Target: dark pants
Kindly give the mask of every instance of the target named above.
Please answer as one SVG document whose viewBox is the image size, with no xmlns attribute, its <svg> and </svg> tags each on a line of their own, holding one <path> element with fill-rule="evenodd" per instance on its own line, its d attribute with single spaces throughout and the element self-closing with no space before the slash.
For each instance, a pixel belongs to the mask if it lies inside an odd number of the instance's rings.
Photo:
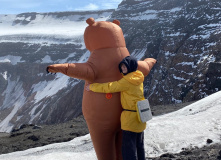
<svg viewBox="0 0 221 160">
<path fill-rule="evenodd" d="M 128 131 L 124 131 L 123 129 L 122 146 L 122 152 L 123 160 L 145 160 L 144 140 L 144 132 L 138 133 Z"/>
</svg>

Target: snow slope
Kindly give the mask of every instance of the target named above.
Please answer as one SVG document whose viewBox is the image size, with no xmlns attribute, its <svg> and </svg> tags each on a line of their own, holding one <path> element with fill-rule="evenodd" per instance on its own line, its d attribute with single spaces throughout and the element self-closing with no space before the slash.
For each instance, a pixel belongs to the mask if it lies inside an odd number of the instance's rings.
<svg viewBox="0 0 221 160">
<path fill-rule="evenodd" d="M 65 106 L 59 105 L 57 103 L 62 102 L 62 98 L 71 94 L 70 90 L 79 85 L 80 81 L 66 76 L 62 74 L 56 74 L 53 78 L 49 75 L 47 75 L 45 70 L 46 64 L 59 63 L 82 63 L 86 62 L 90 54 L 90 52 L 86 50 L 83 37 L 84 31 L 87 26 L 86 19 L 92 17 L 97 21 L 106 21 L 114 10 L 104 10 L 102 11 L 66 12 L 44 13 L 25 13 L 14 15 L 4 15 L 0 14 L 0 89 L 0 132 L 10 132 L 13 128 L 18 127 L 23 124 L 34 123 L 53 123 L 58 123 L 53 118 L 60 122 L 70 119 L 77 115 L 81 109 L 81 105 L 82 97 L 76 98 L 75 102 L 66 103 Z M 68 111 L 68 114 L 64 113 L 65 117 L 59 118 L 54 114 L 55 112 L 60 113 L 58 110 Z M 68 108 L 69 106 L 77 104 L 76 106 Z M 51 108 L 52 112 L 48 113 L 49 109 L 47 108 Z M 31 63 L 31 68 L 24 66 L 30 66 Z M 47 98 L 47 104 L 45 101 Z"/>
<path fill-rule="evenodd" d="M 182 148 L 201 147 L 206 144 L 207 138 L 212 139 L 214 143 L 221 143 L 221 90 L 201 100 L 175 112 L 155 117 L 150 121 L 148 122 L 148 126 L 145 132 L 145 142 L 146 156 L 151 157 L 155 157 L 167 152 L 171 152 L 175 153 L 180 152 Z M 85 160 L 89 159 L 92 160 L 96 160 L 96 156 L 95 152 L 93 148 L 92 142 L 89 133 L 88 135 L 77 138 L 69 142 L 53 144 L 42 147 L 30 149 L 25 151 L 10 153 L 11 154 L 0 155 L 0 160 L 55 160 L 72 160 L 70 159 Z"/>
</svg>

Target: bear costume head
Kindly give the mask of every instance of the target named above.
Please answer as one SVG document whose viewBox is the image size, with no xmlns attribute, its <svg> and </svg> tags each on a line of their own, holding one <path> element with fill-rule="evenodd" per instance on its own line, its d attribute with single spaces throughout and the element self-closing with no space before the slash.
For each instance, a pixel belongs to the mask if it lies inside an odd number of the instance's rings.
<svg viewBox="0 0 221 160">
<path fill-rule="evenodd" d="M 117 20 L 112 21 L 114 22 L 101 21 L 95 22 L 96 21 L 92 18 L 90 18 L 85 21 L 87 22 L 89 26 L 85 29 L 84 35 L 84 39 L 86 47 L 89 51 L 92 51 L 100 49 L 109 48 L 126 47 L 126 45 L 122 30 L 119 26 L 120 24 L 121 23 Z"/>
</svg>

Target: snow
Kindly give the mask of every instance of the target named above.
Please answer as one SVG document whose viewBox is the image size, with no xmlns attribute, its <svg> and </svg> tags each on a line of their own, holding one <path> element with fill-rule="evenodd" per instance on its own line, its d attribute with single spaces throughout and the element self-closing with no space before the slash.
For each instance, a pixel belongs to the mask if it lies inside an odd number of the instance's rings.
<svg viewBox="0 0 221 160">
<path fill-rule="evenodd" d="M 148 157 L 155 157 L 167 152 L 176 153 L 180 152 L 182 148 L 201 147 L 205 146 L 208 138 L 213 140 L 213 143 L 221 143 L 221 91 L 220 91 L 205 98 L 179 110 L 171 113 L 159 116 L 153 117 L 153 119 L 147 123 L 147 128 L 145 131 L 145 141 L 144 139 L 146 155 Z M 71 141 L 62 143 L 57 143 L 41 147 L 29 149 L 25 151 L 16 152 L 2 155 L 0 155 L 0 160 L 55 160 L 62 160 L 64 159 L 69 160 L 73 159 L 82 160 L 97 160 L 96 155 L 91 141 L 90 134 L 84 136 L 76 138 Z"/>
<path fill-rule="evenodd" d="M 188 65 L 192 66 L 192 68 L 197 68 L 197 66 L 193 64 L 195 63 L 193 62 L 181 62 L 183 63 L 178 63 L 175 65 L 179 65 L 183 66 Z"/>
<path fill-rule="evenodd" d="M 217 44 L 217 42 L 213 42 L 211 43 L 207 43 L 204 45 L 208 48 L 212 46 L 218 45 Z"/>
<path fill-rule="evenodd" d="M 46 55 L 43 59 L 42 57 L 42 62 L 40 63 L 53 63 L 53 61 L 52 61 L 50 56 L 48 55 Z"/>
<path fill-rule="evenodd" d="M 79 63 L 85 63 L 88 59 L 90 55 L 91 54 L 89 50 L 87 50 L 85 54 L 84 53 L 78 62 Z"/>
<path fill-rule="evenodd" d="M 8 55 L 6 56 L 0 57 L 0 63 L 11 63 L 12 65 L 16 65 L 18 63 L 24 62 L 26 61 L 21 61 L 21 58 L 23 57 L 17 56 Z"/>
<path fill-rule="evenodd" d="M 181 77 L 178 77 L 173 74 L 173 78 L 179 80 L 187 80 Z"/>
<path fill-rule="evenodd" d="M 36 113 L 37 108 L 42 104 L 42 100 L 45 98 L 50 97 L 52 97 L 57 94 L 60 90 L 64 89 L 69 86 L 69 81 L 70 77 L 67 76 L 60 73 L 58 73 L 55 75 L 55 79 L 51 81 L 42 81 L 38 83 L 33 85 L 32 88 L 32 93 L 36 93 L 34 99 L 35 106 L 34 106 L 30 112 L 31 119 L 30 119 L 29 123 L 32 123 L 33 120 L 41 114 L 45 107 L 47 107 L 47 104 L 44 104 L 42 108 Z M 77 81 L 73 83 L 72 86 L 76 86 L 75 85 L 80 82 L 78 81 Z"/>
<path fill-rule="evenodd" d="M 175 54 L 168 51 L 167 51 L 164 53 L 166 57 L 171 56 L 175 56 Z"/>
<path fill-rule="evenodd" d="M 13 109 L 11 111 L 4 120 L 0 122 L 0 132 L 9 132 L 12 130 L 13 126 L 10 122 L 16 114 L 21 107 L 22 106 L 25 104 L 25 99 L 24 92 L 23 87 L 22 89 L 23 84 L 19 82 L 19 78 L 15 81 L 11 81 L 9 76 L 7 80 L 8 81 L 8 85 L 6 89 L 2 94 L 2 96 L 6 96 L 5 97 L 2 107 L 1 105 L 1 109 L 4 109 L 9 106 L 10 107 Z M 13 92 L 16 90 L 18 92 Z"/>
<path fill-rule="evenodd" d="M 2 73 L 0 73 L 6 81 L 7 79 L 7 71 L 6 71 Z"/>
<path fill-rule="evenodd" d="M 135 57 L 136 57 L 137 60 L 141 60 L 144 56 L 146 52 L 147 48 L 145 47 L 142 49 L 136 49 L 130 54 Z"/>
<path fill-rule="evenodd" d="M 148 14 L 140 13 L 139 15 L 131 17 L 128 18 L 131 20 L 146 20 L 157 19 L 157 14 Z"/>
<path fill-rule="evenodd" d="M 64 63 L 68 63 L 68 59 L 72 57 L 75 57 L 76 53 L 71 53 L 68 55 L 69 56 L 64 59 L 61 59 L 54 62 L 52 63 L 60 63 L 60 64 Z M 71 63 L 75 63 L 77 61 L 71 61 Z M 42 63 L 43 63 L 43 62 L 42 61 Z M 78 61 L 78 63 L 79 63 L 79 62 Z"/>
<path fill-rule="evenodd" d="M 201 55 L 201 56 L 196 64 L 198 64 L 202 63 L 206 60 L 208 64 L 211 62 L 215 62 L 216 59 L 214 55 L 204 54 L 206 55 Z"/>
<path fill-rule="evenodd" d="M 37 103 L 43 99 L 44 98 L 49 97 L 54 95 L 60 90 L 68 86 L 68 82 L 70 78 L 70 77 L 67 76 L 60 73 L 57 73 L 54 80 L 50 81 L 42 81 L 37 84 L 35 84 L 32 86 L 33 92 L 34 94 L 36 91 L 35 99 L 35 103 Z"/>
<path fill-rule="evenodd" d="M 52 61 L 51 56 L 47 55 L 43 58 L 41 60 L 37 60 L 36 63 L 61 63 L 59 64 L 65 63 L 69 63 L 67 62 L 73 63 L 78 61 L 68 61 L 68 59 L 76 56 L 76 53 L 70 53 L 67 57 L 63 59 L 59 59 L 55 61 Z"/>
<path fill-rule="evenodd" d="M 27 47 L 32 47 L 33 44 L 38 44 L 39 48 L 30 54 L 35 54 L 43 47 L 58 44 L 75 44 L 80 49 L 85 50 L 84 40 L 83 36 L 85 29 L 88 25 L 85 20 L 92 16 L 97 21 L 106 21 L 113 11 L 106 11 L 98 12 L 96 11 L 86 12 L 80 12 L 46 13 L 30 13 L 15 15 L 0 15 L 0 43 L 8 42 L 11 43 L 26 43 Z M 4 78 L 7 82 L 8 80 L 7 87 L 3 93 L 0 93 L 4 101 L 0 108 L 1 109 L 7 109 L 10 115 L 3 115 L 6 117 L 1 117 L 2 121 L 0 121 L 0 132 L 10 132 L 13 126 L 10 122 L 18 121 L 21 117 L 19 113 L 23 108 L 25 104 L 30 102 L 31 106 L 30 117 L 28 120 L 30 122 L 41 114 L 44 108 L 48 106 L 44 104 L 42 105 L 44 98 L 52 97 L 61 90 L 65 89 L 69 86 L 75 86 L 79 81 L 70 83 L 70 78 L 64 75 L 57 73 L 53 81 L 47 81 L 35 82 L 30 91 L 34 95 L 30 98 L 24 97 L 24 90 L 22 87 L 23 83 L 19 83 L 19 80 L 11 81 L 9 72 L 3 70 L 0 73 L 0 78 Z M 80 59 L 76 58 L 76 53 L 70 53 L 66 58 L 53 60 L 52 55 L 45 55 L 34 62 L 43 64 L 48 63 L 71 63 L 78 62 L 76 63 L 86 62 L 91 52 L 85 52 Z M 17 56 L 9 55 L 3 52 L 0 56 L 0 63 L 9 63 L 14 65 L 25 62 L 22 58 L 22 56 Z M 42 73 L 39 73 L 38 76 L 46 76 Z M 24 53 L 29 54 L 31 53 Z"/>
<path fill-rule="evenodd" d="M 177 7 L 172 9 L 171 8 L 170 12 L 174 12 L 181 11 L 183 9 L 179 7 Z"/>
<path fill-rule="evenodd" d="M 42 14 L 36 14 L 35 19 L 31 20 L 31 17 L 25 17 L 25 15 L 0 15 L 0 29 L 0 42 L 17 42 L 32 43 L 36 43 L 44 45 L 57 44 L 55 43 L 59 44 L 63 43 L 61 39 L 66 39 L 65 43 L 73 43 L 74 40 L 79 38 L 83 40 L 83 36 L 85 29 L 88 25 L 86 22 L 86 18 L 93 17 L 97 21 L 105 21 L 110 17 L 111 12 L 104 12 L 101 14 L 91 12 L 91 14 L 87 14 L 86 16 L 82 15 L 78 15 L 78 13 L 72 13 L 74 14 L 69 16 L 63 17 L 59 17 L 54 15 Z M 23 22 L 30 22 L 24 25 Z"/>
<path fill-rule="evenodd" d="M 14 22 L 5 19 L 3 15 L 0 16 L 0 18 L 3 22 L 0 26 L 0 28 L 4 28 L 0 30 L 0 35 L 7 35 L 28 34 L 35 34 L 40 35 L 38 34 L 51 35 L 57 35 L 74 36 L 83 35 L 84 31 L 88 24 L 84 21 L 79 21 L 80 15 L 73 15 L 65 18 L 65 19 L 56 17 L 51 15 L 52 16 L 47 16 L 40 14 L 36 14 L 36 19 L 32 20 L 30 24 L 25 25 L 17 24 L 12 25 L 10 24 L 15 23 L 16 20 L 23 21 L 30 21 L 30 17 L 27 18 L 23 17 L 16 17 L 12 15 L 11 14 L 10 20 L 14 20 Z M 103 13 L 105 17 L 99 18 L 98 14 L 95 14 L 87 15 L 89 19 L 89 17 L 93 17 L 98 21 L 102 20 L 106 20 L 110 14 L 111 13 Z"/>
<path fill-rule="evenodd" d="M 129 16 L 128 16 L 130 20 L 146 20 L 157 19 L 158 17 L 158 13 L 163 12 L 170 12 L 171 14 L 175 14 L 173 13 L 178 12 L 182 10 L 182 8 L 178 7 L 174 8 L 173 8 L 169 10 L 147 10 L 143 12 L 138 12 L 140 13 L 133 14 Z M 133 8 L 139 8 L 140 6 L 141 8 L 140 4 L 140 2 L 138 5 L 134 5 Z M 141 3 L 143 5 L 149 5 L 147 4 L 151 2 L 149 1 Z M 125 8 L 125 9 L 129 10 L 133 9 L 131 8 Z"/>
<path fill-rule="evenodd" d="M 172 37 L 185 36 L 185 33 L 182 33 L 179 32 L 175 33 L 168 34 L 165 36 Z"/>
</svg>

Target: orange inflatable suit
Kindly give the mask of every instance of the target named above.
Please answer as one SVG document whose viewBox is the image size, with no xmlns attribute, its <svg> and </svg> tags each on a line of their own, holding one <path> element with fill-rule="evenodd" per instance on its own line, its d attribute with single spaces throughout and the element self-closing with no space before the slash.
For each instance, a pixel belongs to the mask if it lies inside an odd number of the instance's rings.
<svg viewBox="0 0 221 160">
<path fill-rule="evenodd" d="M 84 38 L 86 48 L 92 53 L 86 63 L 56 64 L 48 66 L 48 71 L 52 73 L 60 72 L 68 76 L 84 80 L 86 83 L 101 83 L 105 82 L 116 81 L 122 78 L 118 68 L 118 65 L 121 60 L 127 56 L 130 55 L 126 47 L 125 41 L 122 30 L 119 26 L 121 24 L 117 19 L 112 22 L 100 21 L 96 22 L 92 17 L 86 20 L 89 26 L 85 29 Z M 98 160 L 122 160 L 121 151 L 121 134 L 120 117 L 122 110 L 120 99 L 120 93 L 107 94 L 84 91 L 83 97 L 82 108 L 83 114 L 87 123 L 91 137 Z M 149 73 L 151 69 L 156 62 L 156 60 L 152 58 L 148 58 L 143 61 L 138 61 L 138 70 L 142 71 L 145 76 Z"/>
</svg>

